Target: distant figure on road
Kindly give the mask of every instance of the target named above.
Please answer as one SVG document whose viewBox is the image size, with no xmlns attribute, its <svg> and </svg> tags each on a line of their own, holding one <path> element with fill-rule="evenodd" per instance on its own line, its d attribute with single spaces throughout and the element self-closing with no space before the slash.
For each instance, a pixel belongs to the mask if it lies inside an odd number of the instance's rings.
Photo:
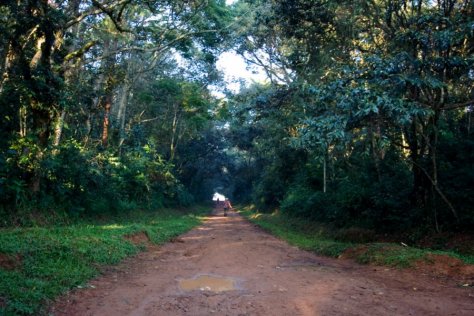
<svg viewBox="0 0 474 316">
<path fill-rule="evenodd" d="M 224 216 L 227 216 L 227 210 L 233 209 L 232 208 L 232 206 L 229 199 L 227 197 L 224 202 Z"/>
</svg>

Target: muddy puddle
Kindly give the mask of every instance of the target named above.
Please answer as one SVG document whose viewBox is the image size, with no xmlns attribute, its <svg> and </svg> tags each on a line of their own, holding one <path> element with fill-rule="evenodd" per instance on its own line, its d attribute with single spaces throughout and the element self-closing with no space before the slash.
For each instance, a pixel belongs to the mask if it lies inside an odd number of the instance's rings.
<svg viewBox="0 0 474 316">
<path fill-rule="evenodd" d="M 191 279 L 185 279 L 179 280 L 179 285 L 182 290 L 189 291 L 195 290 L 206 291 L 219 292 L 235 290 L 236 288 L 235 281 L 231 278 L 222 277 L 206 275 L 202 275 Z"/>
</svg>

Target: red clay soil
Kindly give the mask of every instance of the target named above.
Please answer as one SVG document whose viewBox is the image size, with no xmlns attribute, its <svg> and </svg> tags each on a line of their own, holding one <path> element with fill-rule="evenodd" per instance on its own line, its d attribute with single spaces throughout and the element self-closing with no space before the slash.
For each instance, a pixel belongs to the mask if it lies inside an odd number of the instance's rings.
<svg viewBox="0 0 474 316">
<path fill-rule="evenodd" d="M 0 254 L 0 268 L 7 270 L 13 270 L 20 267 L 22 263 L 22 258 L 18 255 L 9 255 L 1 253 Z"/>
<path fill-rule="evenodd" d="M 350 260 L 325 258 L 296 248 L 264 232 L 232 211 L 228 217 L 212 216 L 201 226 L 161 247 L 151 246 L 148 250 L 104 272 L 102 276 L 90 282 L 87 289 L 76 290 L 61 298 L 49 309 L 52 315 L 271 315 L 474 315 L 474 287 L 461 287 L 457 281 L 450 278 L 436 278 L 419 272 L 359 265 Z M 180 288 L 180 281 L 189 279 L 193 280 L 201 276 L 205 279 L 222 277 L 233 282 L 233 290 L 212 292 L 206 285 L 190 291 Z"/>
<path fill-rule="evenodd" d="M 415 265 L 415 269 L 422 271 L 431 275 L 444 276 L 457 279 L 460 283 L 465 284 L 469 286 L 474 286 L 474 265 L 469 265 L 465 264 L 459 259 L 451 257 L 446 255 L 434 254 L 429 254 L 426 259 L 419 260 Z"/>
<path fill-rule="evenodd" d="M 138 233 L 126 236 L 125 238 L 131 242 L 136 245 L 149 245 L 150 241 L 150 240 L 146 232 L 140 232 Z"/>
</svg>

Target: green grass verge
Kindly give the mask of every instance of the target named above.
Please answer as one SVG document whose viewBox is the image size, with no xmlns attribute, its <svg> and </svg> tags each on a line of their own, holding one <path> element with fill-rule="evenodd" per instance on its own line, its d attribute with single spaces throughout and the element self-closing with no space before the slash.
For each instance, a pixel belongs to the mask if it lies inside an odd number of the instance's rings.
<svg viewBox="0 0 474 316">
<path fill-rule="evenodd" d="M 368 264 L 383 265 L 402 268 L 412 266 L 413 263 L 419 260 L 430 260 L 429 255 L 432 254 L 445 255 L 459 259 L 468 264 L 474 264 L 474 256 L 461 255 L 453 252 L 441 251 L 434 251 L 427 249 L 420 249 L 412 247 L 407 247 L 392 243 L 381 243 L 373 242 L 361 243 L 342 241 L 336 239 L 342 234 L 326 226 L 296 218 L 293 218 L 276 213 L 272 214 L 264 214 L 256 212 L 250 207 L 243 207 L 240 213 L 252 222 L 269 232 L 285 240 L 289 243 L 302 249 L 313 251 L 324 256 L 338 257 L 342 255 L 355 259 L 358 263 Z"/>
<path fill-rule="evenodd" d="M 200 207 L 187 212 L 169 210 L 153 212 L 138 212 L 117 218 L 111 219 L 103 219 L 101 224 L 83 223 L 65 227 L 0 229 L 0 263 L 3 268 L 0 267 L 0 315 L 45 314 L 44 306 L 52 299 L 72 288 L 83 285 L 90 279 L 99 273 L 100 266 L 116 264 L 125 258 L 135 254 L 144 249 L 144 245 L 136 245 L 123 237 L 145 231 L 152 243 L 157 244 L 163 243 L 201 223 L 201 216 L 210 208 Z"/>
<path fill-rule="evenodd" d="M 326 256 L 337 257 L 346 250 L 354 246 L 354 244 L 345 242 L 339 242 L 326 237 L 326 231 L 324 228 L 312 225 L 308 225 L 308 223 L 294 218 L 289 218 L 274 214 L 267 214 L 255 213 L 246 208 L 239 212 L 252 222 L 256 224 L 272 234 L 277 236 L 285 240 L 290 244 L 305 250 L 313 251 Z"/>
</svg>

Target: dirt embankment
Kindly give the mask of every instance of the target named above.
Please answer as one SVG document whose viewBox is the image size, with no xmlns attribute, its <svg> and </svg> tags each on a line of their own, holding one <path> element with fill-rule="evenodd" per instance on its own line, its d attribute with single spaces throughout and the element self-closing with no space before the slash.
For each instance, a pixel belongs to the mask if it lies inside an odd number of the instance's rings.
<svg viewBox="0 0 474 316">
<path fill-rule="evenodd" d="M 448 278 L 436 278 L 413 271 L 356 265 L 352 260 L 330 259 L 297 249 L 270 235 L 246 221 L 235 213 L 231 213 L 228 217 L 212 216 L 201 226 L 161 247 L 150 246 L 148 251 L 128 260 L 119 266 L 110 268 L 98 279 L 91 281 L 88 288 L 75 291 L 61 298 L 51 309 L 52 315 L 309 315 L 474 315 L 474 287 L 459 287 L 457 282 Z"/>
</svg>

